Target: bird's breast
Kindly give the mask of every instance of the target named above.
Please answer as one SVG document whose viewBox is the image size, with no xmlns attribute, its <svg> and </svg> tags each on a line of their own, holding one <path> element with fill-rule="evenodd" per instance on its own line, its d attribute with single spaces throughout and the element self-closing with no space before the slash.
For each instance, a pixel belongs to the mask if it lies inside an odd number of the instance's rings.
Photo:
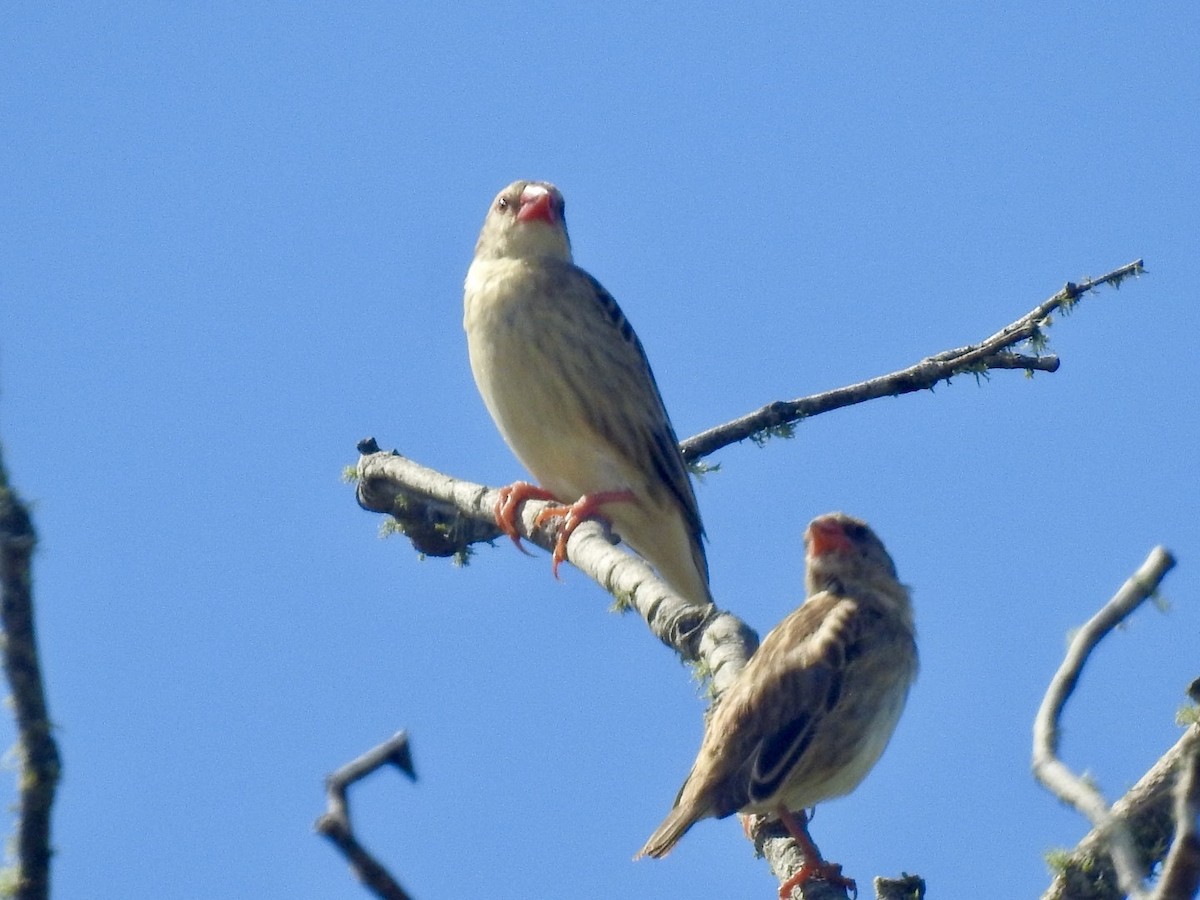
<svg viewBox="0 0 1200 900">
<path fill-rule="evenodd" d="M 580 348 L 588 343 L 589 322 L 578 315 L 579 307 L 569 285 L 554 271 L 546 272 L 517 260 L 484 260 L 472 264 L 465 283 L 464 321 L 472 370 L 482 398 L 506 442 L 541 485 L 568 502 L 587 492 L 630 486 L 622 459 L 594 431 L 592 406 L 603 396 Z"/>
</svg>

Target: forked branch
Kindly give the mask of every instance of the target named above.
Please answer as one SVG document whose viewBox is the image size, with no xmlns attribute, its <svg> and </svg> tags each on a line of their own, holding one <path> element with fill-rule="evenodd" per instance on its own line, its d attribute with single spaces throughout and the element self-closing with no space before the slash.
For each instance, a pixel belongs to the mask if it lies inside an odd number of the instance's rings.
<svg viewBox="0 0 1200 900">
<path fill-rule="evenodd" d="M 364 885 L 382 900 L 410 900 L 409 896 L 385 867 L 370 854 L 356 837 L 349 812 L 348 787 L 386 765 L 393 765 L 415 782 L 416 776 L 412 761 L 407 733 L 401 730 L 388 740 L 343 766 L 326 778 L 328 805 L 327 812 L 316 821 L 315 829 L 329 839 L 347 859 L 352 871 Z"/>
<path fill-rule="evenodd" d="M 1114 869 L 1120 896 L 1144 897 L 1142 886 L 1149 867 L 1147 847 L 1135 841 L 1127 820 L 1116 815 L 1096 789 L 1085 779 L 1072 773 L 1059 757 L 1058 752 L 1062 713 L 1079 680 L 1084 664 L 1102 639 L 1155 593 L 1162 579 L 1175 564 L 1174 558 L 1163 547 L 1156 547 L 1138 570 L 1105 605 L 1073 636 L 1063 662 L 1053 678 L 1035 719 L 1032 764 L 1035 776 L 1053 794 L 1085 815 L 1103 839 Z"/>
</svg>

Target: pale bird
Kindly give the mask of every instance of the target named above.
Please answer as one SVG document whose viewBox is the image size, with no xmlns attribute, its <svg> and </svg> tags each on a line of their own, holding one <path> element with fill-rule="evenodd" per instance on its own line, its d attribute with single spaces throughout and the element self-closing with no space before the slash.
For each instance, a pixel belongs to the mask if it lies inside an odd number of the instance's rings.
<svg viewBox="0 0 1200 900">
<path fill-rule="evenodd" d="M 893 734 L 918 668 L 913 617 L 908 591 L 898 580 L 894 565 L 882 542 L 864 522 L 838 512 L 814 518 L 805 533 L 807 599 L 771 631 L 711 712 L 697 758 L 676 799 L 674 807 L 637 856 L 663 857 L 698 820 L 708 817 L 723 818 L 735 813 L 778 817 L 800 846 L 806 863 L 779 891 L 785 900 L 796 886 L 816 876 L 852 887 L 853 882 L 840 874 L 840 866 L 823 861 L 807 832 L 804 809 L 854 790 L 876 763 Z"/>
<path fill-rule="evenodd" d="M 686 466 L 642 345 L 612 296 L 588 273 L 573 263 L 561 192 L 550 183 L 518 181 L 503 189 L 490 206 L 466 277 L 464 321 L 472 370 L 483 400 L 506 442 L 539 484 L 517 482 L 504 489 L 496 509 L 497 524 L 520 546 L 515 520 L 520 503 L 533 497 L 561 504 L 538 517 L 539 524 L 552 514 L 565 516 L 553 557 L 554 571 L 566 556 L 567 539 L 579 523 L 601 511 L 619 537 L 655 568 L 675 593 L 700 605 L 711 602 L 701 520 Z"/>
</svg>

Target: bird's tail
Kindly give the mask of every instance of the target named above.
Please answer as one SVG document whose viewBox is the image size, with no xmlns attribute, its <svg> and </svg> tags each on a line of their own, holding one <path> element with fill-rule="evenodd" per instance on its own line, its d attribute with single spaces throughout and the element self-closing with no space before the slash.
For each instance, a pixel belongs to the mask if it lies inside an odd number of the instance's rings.
<svg viewBox="0 0 1200 900">
<path fill-rule="evenodd" d="M 634 856 L 634 860 L 646 857 L 660 858 L 666 855 L 700 817 L 689 807 L 680 805 L 675 807 L 649 839 L 643 848 Z"/>
</svg>

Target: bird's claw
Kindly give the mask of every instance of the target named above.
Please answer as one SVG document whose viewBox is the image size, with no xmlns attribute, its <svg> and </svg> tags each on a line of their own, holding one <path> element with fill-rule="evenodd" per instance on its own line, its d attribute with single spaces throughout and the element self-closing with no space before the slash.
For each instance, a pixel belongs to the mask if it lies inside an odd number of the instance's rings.
<svg viewBox="0 0 1200 900">
<path fill-rule="evenodd" d="M 561 577 L 558 572 L 559 565 L 567 559 L 566 544 L 571 534 L 580 522 L 573 517 L 573 506 L 561 505 L 553 505 L 540 512 L 535 520 L 535 527 L 542 527 L 548 519 L 564 517 L 564 523 L 558 534 L 552 554 L 552 574 L 556 580 L 561 581 Z"/>
<path fill-rule="evenodd" d="M 795 888 L 813 879 L 822 880 L 846 890 L 856 900 L 857 896 L 857 886 L 854 880 L 843 875 L 841 865 L 824 860 L 808 832 L 807 825 L 813 815 L 804 809 L 794 813 L 781 806 L 777 811 L 777 815 L 800 850 L 804 861 L 799 871 L 782 884 L 779 890 L 780 900 L 790 900 Z"/>
<path fill-rule="evenodd" d="M 814 879 L 821 880 L 842 888 L 848 892 L 853 900 L 857 900 L 858 891 L 855 880 L 842 875 L 842 865 L 818 859 L 812 862 L 806 860 L 798 872 L 781 885 L 779 892 L 780 900 L 791 900 L 794 889 Z"/>
<path fill-rule="evenodd" d="M 512 541 L 519 551 L 528 556 L 534 555 L 523 546 L 521 535 L 517 525 L 517 519 L 521 504 L 530 499 L 551 500 L 557 499 L 547 491 L 535 485 L 523 481 L 519 481 L 499 489 L 499 496 L 494 508 L 494 517 L 498 526 Z"/>
<path fill-rule="evenodd" d="M 584 521 L 600 517 L 600 508 L 609 503 L 635 500 L 635 494 L 628 489 L 602 491 L 586 494 L 568 506 L 559 502 L 541 511 L 535 519 L 534 527 L 541 527 L 551 518 L 560 518 L 564 520 L 559 530 L 552 555 L 552 573 L 557 580 L 561 580 L 558 571 L 559 565 L 567 559 L 567 544 L 572 534 Z M 498 526 L 524 554 L 531 555 L 522 543 L 517 521 L 520 505 L 530 499 L 557 501 L 557 497 L 544 489 L 527 482 L 519 481 L 499 489 L 499 496 L 494 509 L 494 516 Z"/>
<path fill-rule="evenodd" d="M 552 571 L 555 578 L 560 580 L 558 573 L 558 566 L 567 559 L 567 544 L 574 531 L 588 519 L 602 519 L 600 512 L 604 505 L 615 502 L 632 501 L 636 498 L 631 490 L 609 490 L 585 494 L 572 504 L 548 507 L 537 516 L 535 524 L 540 527 L 548 519 L 559 517 L 564 520 L 557 537 L 552 557 Z"/>
</svg>

